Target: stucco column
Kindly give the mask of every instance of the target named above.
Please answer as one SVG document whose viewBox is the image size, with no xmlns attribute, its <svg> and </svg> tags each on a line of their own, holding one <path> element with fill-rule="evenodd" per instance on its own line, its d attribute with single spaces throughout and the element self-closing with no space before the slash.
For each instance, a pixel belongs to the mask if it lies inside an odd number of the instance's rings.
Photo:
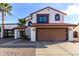
<svg viewBox="0 0 79 59">
<path fill-rule="evenodd" d="M 73 37 L 73 27 L 69 27 L 68 30 L 68 41 L 73 41 L 74 40 Z"/>
<path fill-rule="evenodd" d="M 18 37 L 18 31 L 19 30 L 15 29 L 14 34 L 14 38 L 17 39 Z"/>
<path fill-rule="evenodd" d="M 18 38 L 20 38 L 20 31 L 18 29 L 17 34 Z"/>
<path fill-rule="evenodd" d="M 31 27 L 28 27 L 26 30 L 26 35 L 30 36 L 28 37 L 31 38 Z"/>
<path fill-rule="evenodd" d="M 31 40 L 32 42 L 36 42 L 36 28 L 35 27 L 31 27 Z"/>
</svg>

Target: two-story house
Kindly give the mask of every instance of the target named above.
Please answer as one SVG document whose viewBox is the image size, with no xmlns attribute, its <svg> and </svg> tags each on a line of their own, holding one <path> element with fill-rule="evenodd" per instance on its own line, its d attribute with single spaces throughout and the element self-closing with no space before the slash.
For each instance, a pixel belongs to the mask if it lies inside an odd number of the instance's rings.
<svg viewBox="0 0 79 59">
<path fill-rule="evenodd" d="M 38 41 L 73 41 L 74 39 L 78 39 L 79 36 L 77 32 L 78 32 L 77 29 L 79 26 L 75 25 L 77 24 L 73 24 L 65 23 L 64 20 L 64 16 L 68 15 L 67 14 L 56 9 L 49 7 L 45 7 L 47 8 L 44 8 L 40 10 L 30 14 L 28 17 L 25 17 L 26 21 L 27 21 L 26 26 L 27 27 L 18 27 L 14 28 L 14 38 L 16 39 L 20 37 L 20 30 L 25 29 L 26 29 L 27 36 L 28 34 L 31 39 L 31 41 L 35 41 L 33 42 Z"/>
<path fill-rule="evenodd" d="M 27 22 L 26 26 L 30 26 L 27 28 L 26 27 L 27 31 L 26 32 L 30 33 L 28 34 L 30 37 L 32 42 L 33 41 L 73 41 L 74 39 L 74 37 L 77 33 L 74 35 L 73 34 L 74 31 L 73 30 L 77 25 L 76 24 L 72 24 L 66 23 L 64 21 L 64 16 L 66 16 L 66 13 L 64 13 L 60 11 L 50 7 L 45 7 L 47 8 L 44 8 L 31 14 L 27 17 L 25 18 Z M 16 34 L 14 35 L 16 36 Z M 14 37 L 16 38 L 18 37 Z"/>
</svg>

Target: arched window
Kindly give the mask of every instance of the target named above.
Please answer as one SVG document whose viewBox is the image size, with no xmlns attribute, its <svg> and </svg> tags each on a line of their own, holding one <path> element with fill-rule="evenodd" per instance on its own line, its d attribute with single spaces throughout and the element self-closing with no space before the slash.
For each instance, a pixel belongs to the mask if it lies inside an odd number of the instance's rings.
<svg viewBox="0 0 79 59">
<path fill-rule="evenodd" d="M 30 20 L 28 23 L 28 26 L 32 26 L 32 22 Z"/>
<path fill-rule="evenodd" d="M 77 31 L 74 31 L 73 33 L 73 37 L 76 38 L 78 37 L 78 35 Z"/>
<path fill-rule="evenodd" d="M 57 14 L 55 16 L 55 21 L 59 21 L 60 20 L 60 16 L 61 15 Z"/>
</svg>

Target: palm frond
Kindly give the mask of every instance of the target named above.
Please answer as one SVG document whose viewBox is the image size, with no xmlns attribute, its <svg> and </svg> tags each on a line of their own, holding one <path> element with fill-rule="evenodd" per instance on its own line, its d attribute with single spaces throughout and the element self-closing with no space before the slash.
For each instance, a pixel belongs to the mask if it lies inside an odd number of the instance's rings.
<svg viewBox="0 0 79 59">
<path fill-rule="evenodd" d="M 12 13 L 7 11 L 6 13 L 11 16 L 12 16 Z"/>
<path fill-rule="evenodd" d="M 11 15 L 12 15 L 11 12 L 12 8 L 13 7 L 9 5 L 11 4 L 5 3 L 0 3 L 0 11 L 2 12 L 3 11 L 8 14 Z"/>
<path fill-rule="evenodd" d="M 26 20 L 24 19 L 19 19 L 19 25 L 21 26 L 25 26 L 26 24 Z"/>
</svg>

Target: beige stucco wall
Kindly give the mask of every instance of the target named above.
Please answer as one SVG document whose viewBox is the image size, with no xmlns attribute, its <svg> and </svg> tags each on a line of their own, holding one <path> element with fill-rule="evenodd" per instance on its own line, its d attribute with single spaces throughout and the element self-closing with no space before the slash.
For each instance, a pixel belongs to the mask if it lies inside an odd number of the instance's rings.
<svg viewBox="0 0 79 59">
<path fill-rule="evenodd" d="M 30 39 L 31 37 L 31 27 L 27 27 L 29 28 L 26 28 L 26 35 L 28 35 Z"/>
<path fill-rule="evenodd" d="M 49 14 L 49 23 L 63 23 L 64 21 L 64 14 L 61 13 L 48 8 L 46 9 L 45 9 L 32 15 L 32 22 L 35 23 L 37 22 L 37 14 Z M 60 21 L 55 21 L 55 14 L 60 14 Z M 49 9 L 49 10 L 48 11 L 48 9 Z"/>
<path fill-rule="evenodd" d="M 31 16 L 28 17 L 26 18 L 25 19 L 27 22 L 26 22 L 26 26 L 28 26 L 28 22 L 31 21 Z M 27 20 L 28 20 L 28 21 Z"/>
</svg>

